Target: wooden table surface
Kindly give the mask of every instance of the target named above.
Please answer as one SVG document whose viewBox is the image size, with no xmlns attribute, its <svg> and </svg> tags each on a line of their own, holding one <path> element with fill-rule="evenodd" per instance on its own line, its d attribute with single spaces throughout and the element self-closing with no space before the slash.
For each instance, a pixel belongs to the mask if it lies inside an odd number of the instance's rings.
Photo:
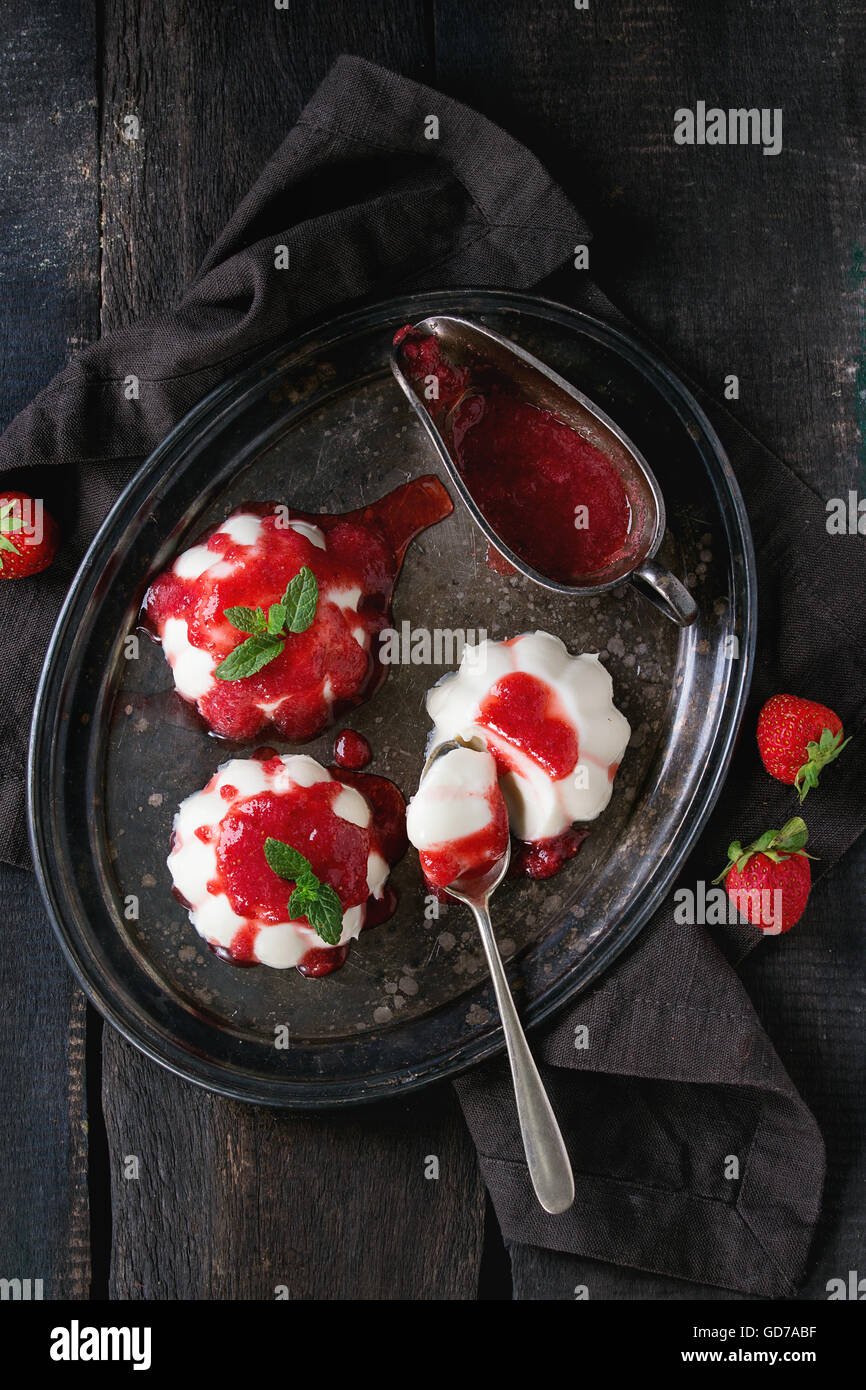
<svg viewBox="0 0 866 1390">
<path fill-rule="evenodd" d="M 570 0 L 331 0 L 294 0 L 283 10 L 269 0 L 6 0 L 0 20 L 0 309 L 0 425 L 5 425 L 83 343 L 171 302 L 339 52 L 359 53 L 470 102 L 527 143 L 549 167 L 593 225 L 592 272 L 614 300 L 697 379 L 722 396 L 724 375 L 737 374 L 741 393 L 731 409 L 824 498 L 865 491 L 866 345 L 862 154 L 866 11 L 853 0 L 754 0 L 747 6 L 635 0 L 577 10 Z M 537 1251 L 503 1249 L 455 1098 L 447 1084 L 405 1101 L 328 1118 L 274 1113 L 223 1100 L 180 1081 L 139 1054 L 87 1008 L 62 960 L 30 874 L 2 869 L 2 1110 L 0 1276 L 43 1278 L 46 1298 L 270 1299 L 281 1284 L 292 1298 L 567 1299 L 578 1281 L 618 1298 L 710 1296 L 710 1291 Z M 862 841 L 817 889 L 801 929 L 753 953 L 745 980 L 779 1053 L 818 1118 L 827 1139 L 829 1168 L 824 1211 L 804 1298 L 824 1298 L 826 1279 L 862 1265 L 866 1175 L 862 1094 L 866 847 Z M 672 139 L 674 110 L 700 99 L 716 105 L 782 107 L 785 149 L 775 158 L 753 148 L 679 148 Z M 123 116 L 140 119 L 139 141 L 121 139 Z M 424 1180 L 424 1157 L 439 1155 L 440 1181 Z M 138 1180 L 126 1177 L 129 1156 L 138 1158 Z"/>
</svg>

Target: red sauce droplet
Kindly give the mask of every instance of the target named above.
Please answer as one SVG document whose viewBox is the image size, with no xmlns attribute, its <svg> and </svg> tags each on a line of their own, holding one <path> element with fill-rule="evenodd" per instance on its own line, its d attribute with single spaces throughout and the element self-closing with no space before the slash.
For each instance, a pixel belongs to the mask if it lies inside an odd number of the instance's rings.
<svg viewBox="0 0 866 1390">
<path fill-rule="evenodd" d="M 220 789 L 220 796 L 227 801 L 234 799 L 237 795 L 237 788 L 229 784 L 223 784 Z"/>
<path fill-rule="evenodd" d="M 486 562 L 489 568 L 495 572 L 507 576 L 515 574 L 518 572 L 512 564 L 492 545 L 488 543 L 486 557 Z"/>
<path fill-rule="evenodd" d="M 390 884 L 386 884 L 381 898 L 377 899 L 372 896 L 368 899 L 363 930 L 367 930 L 371 928 L 382 924 L 391 918 L 397 907 L 398 899 L 396 891 Z"/>
<path fill-rule="evenodd" d="M 213 828 L 208 825 L 197 827 L 194 832 L 195 836 L 205 843 L 210 843 L 213 838 Z"/>
<path fill-rule="evenodd" d="M 570 829 L 561 835 L 536 842 L 527 843 L 515 841 L 509 871 L 510 877 L 528 877 L 534 879 L 545 879 L 557 873 L 569 859 L 576 854 L 589 831 Z"/>
<path fill-rule="evenodd" d="M 334 762 L 339 768 L 357 771 L 367 766 L 372 757 L 372 749 L 366 738 L 354 731 L 349 729 L 341 731 L 335 742 L 334 753 Z"/>
<path fill-rule="evenodd" d="M 571 723 L 562 715 L 555 693 L 545 682 L 525 672 L 516 672 L 500 678 L 491 688 L 479 710 L 477 721 L 532 758 L 553 778 L 561 778 L 571 772 L 578 760 L 579 750 L 577 735 Z M 507 751 L 492 749 L 498 764 L 507 768 Z"/>
<path fill-rule="evenodd" d="M 328 975 L 342 966 L 345 962 L 349 953 L 349 943 L 331 948 L 313 948 L 307 952 L 297 967 L 300 973 L 310 978 L 319 978 Z"/>
<path fill-rule="evenodd" d="M 211 951 L 221 960 L 236 967 L 247 968 L 257 966 L 259 962 L 251 956 L 235 955 L 232 948 L 227 948 L 211 943 L 207 943 Z"/>
</svg>

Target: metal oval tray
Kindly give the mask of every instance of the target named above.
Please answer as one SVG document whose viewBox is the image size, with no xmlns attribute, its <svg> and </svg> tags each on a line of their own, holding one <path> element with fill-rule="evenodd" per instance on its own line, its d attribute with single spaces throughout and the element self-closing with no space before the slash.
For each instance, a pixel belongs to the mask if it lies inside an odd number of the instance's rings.
<svg viewBox="0 0 866 1390">
<path fill-rule="evenodd" d="M 48 652 L 34 718 L 29 777 L 31 839 L 42 890 L 65 953 L 90 999 L 124 1035 L 157 1061 L 215 1091 L 275 1106 L 321 1107 L 402 1093 L 462 1070 L 503 1047 L 475 928 L 455 902 L 433 914 L 413 851 L 393 872 L 401 902 L 393 920 L 362 935 L 343 969 L 320 981 L 289 971 L 232 968 L 210 953 L 173 897 L 165 862 L 174 810 L 225 758 L 253 750 L 216 741 L 174 693 L 161 651 L 144 636 L 129 644 L 147 581 L 175 552 L 245 499 L 283 499 L 298 510 L 334 512 L 363 505 L 439 462 L 387 367 L 394 328 L 433 312 L 460 313 L 509 336 L 574 382 L 621 424 L 651 463 L 666 496 L 669 529 L 660 556 L 690 583 L 701 610 L 693 628 L 676 630 L 629 586 L 582 601 L 569 600 L 487 566 L 485 540 L 462 508 L 410 546 L 394 602 L 395 627 L 475 631 L 502 638 L 539 626 L 560 635 L 572 651 L 600 651 L 634 732 L 608 807 L 563 873 L 545 882 L 507 882 L 494 900 L 496 928 L 523 1019 L 536 1025 L 595 979 L 634 938 L 664 896 L 711 808 L 724 776 L 748 686 L 755 634 L 754 561 L 742 500 L 718 439 L 690 394 L 639 346 L 585 315 L 531 297 L 495 292 L 442 292 L 396 300 L 346 316 L 270 354 L 214 392 L 175 429 L 137 474 L 104 523 L 72 587 Z M 423 695 L 449 666 L 407 662 L 392 667 L 382 691 L 342 723 L 367 735 L 375 751 L 371 769 L 414 791 L 428 732 Z M 333 730 L 304 749 L 329 763 Z"/>
</svg>

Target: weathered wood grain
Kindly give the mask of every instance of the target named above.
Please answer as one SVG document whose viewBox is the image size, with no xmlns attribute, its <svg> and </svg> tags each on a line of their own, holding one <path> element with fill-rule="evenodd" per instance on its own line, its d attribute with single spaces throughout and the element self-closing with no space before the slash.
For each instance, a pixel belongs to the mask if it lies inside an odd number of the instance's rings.
<svg viewBox="0 0 866 1390">
<path fill-rule="evenodd" d="M 437 73 L 442 86 L 483 109 L 536 151 L 588 218 L 595 234 L 590 271 L 626 313 L 701 382 L 721 393 L 726 373 L 739 375 L 741 395 L 730 407 L 740 420 L 779 451 L 823 496 L 837 496 L 858 481 L 856 363 L 862 352 L 863 283 L 854 283 L 855 246 L 863 246 L 864 10 L 854 3 L 779 4 L 777 0 L 759 0 L 747 6 L 693 5 L 686 0 L 628 0 L 616 5 L 526 5 L 520 0 L 478 0 L 469 24 L 461 0 L 436 0 Z M 679 147 L 673 142 L 674 112 L 700 99 L 709 105 L 782 108 L 784 147 L 780 156 L 764 156 L 758 147 Z"/>
<path fill-rule="evenodd" d="M 113 1235 L 112 1295 L 121 1298 L 273 1298 L 278 1285 L 294 1298 L 473 1298 L 477 1288 L 485 1201 L 474 1155 L 451 1091 L 413 1103 L 314 1119 L 274 1114 L 211 1097 L 162 1072 L 106 1029 L 103 1092 L 111 1155 Z M 423 77 L 427 57 L 422 11 L 397 4 L 317 6 L 302 0 L 286 11 L 221 4 L 125 2 L 107 5 L 103 42 L 102 185 L 103 227 L 103 327 L 108 329 L 170 303 L 338 53 L 348 49 Z M 123 117 L 132 114 L 140 120 L 140 139 L 123 140 Z M 424 1179 L 424 1158 L 439 1156 L 440 1179 Z M 124 1157 L 139 1157 L 139 1179 L 124 1178 Z"/>
<path fill-rule="evenodd" d="M 98 328 L 98 208 L 94 6 L 91 0 L 50 0 L 37 8 L 23 0 L 7 0 L 0 15 L 0 318 L 0 428 L 4 426 Z M 91 1278 L 87 1176 L 86 1011 L 49 927 L 33 876 L 2 865 L 3 939 L 0 955 L 0 1072 L 4 1082 L 0 1123 L 0 1186 L 3 1196 L 0 1230 L 0 1277 L 42 1279 L 44 1297 L 87 1297 Z M 42 493 L 50 482 L 22 472 L 19 484 Z"/>
<path fill-rule="evenodd" d="M 476 1297 L 482 1238 L 484 1199 L 473 1148 L 450 1088 L 440 1088 L 415 1100 L 314 1117 L 259 1110 L 205 1094 L 160 1071 L 116 1036 L 106 1041 L 105 1105 L 112 1152 L 113 1259 L 112 1294 L 118 1298 L 467 1300 Z M 138 1158 L 138 1178 L 124 1178 L 124 1162 Z M 431 1155 L 438 1159 L 439 1179 L 424 1177 Z"/>
</svg>

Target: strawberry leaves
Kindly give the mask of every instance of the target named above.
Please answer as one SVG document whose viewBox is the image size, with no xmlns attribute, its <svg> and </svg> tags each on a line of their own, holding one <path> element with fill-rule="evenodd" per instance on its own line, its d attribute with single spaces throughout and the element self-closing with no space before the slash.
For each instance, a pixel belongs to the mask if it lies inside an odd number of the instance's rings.
<svg viewBox="0 0 866 1390">
<path fill-rule="evenodd" d="M 23 518 L 13 514 L 16 502 L 12 500 L 0 506 L 0 569 L 2 569 L 2 552 L 11 552 L 17 556 L 21 553 L 17 546 L 8 537 L 23 527 Z"/>
<path fill-rule="evenodd" d="M 762 854 L 774 863 L 781 863 L 797 854 L 810 858 L 814 857 L 807 854 L 804 848 L 808 840 L 808 830 L 804 821 L 799 817 L 794 817 L 785 824 L 781 830 L 768 830 L 755 841 L 744 849 L 739 841 L 733 841 L 728 848 L 728 862 L 721 874 L 713 880 L 714 884 L 720 883 L 735 866 L 740 873 L 755 854 Z"/>
<path fill-rule="evenodd" d="M 314 620 L 319 594 L 316 577 L 310 568 L 304 565 L 290 582 L 280 600 L 270 605 L 267 615 L 261 607 L 232 606 L 224 610 L 224 615 L 230 624 L 239 631 L 248 634 L 247 639 L 236 647 L 215 669 L 215 675 L 223 680 L 237 680 L 253 675 L 283 652 L 287 636 L 307 630 Z"/>
<path fill-rule="evenodd" d="M 807 762 L 800 767 L 795 776 L 794 785 L 798 791 L 801 805 L 810 789 L 817 787 L 821 770 L 829 763 L 836 759 L 850 740 L 849 738 L 842 741 L 842 730 L 835 734 L 825 726 L 818 742 L 811 741 L 806 745 Z"/>
<path fill-rule="evenodd" d="M 308 860 L 297 850 L 276 838 L 268 837 L 265 842 L 264 853 L 269 866 L 278 876 L 296 884 L 288 902 L 289 919 L 296 920 L 305 916 L 309 924 L 327 945 L 338 945 L 342 932 L 343 909 L 338 895 L 332 885 L 319 879 L 315 874 Z"/>
</svg>

